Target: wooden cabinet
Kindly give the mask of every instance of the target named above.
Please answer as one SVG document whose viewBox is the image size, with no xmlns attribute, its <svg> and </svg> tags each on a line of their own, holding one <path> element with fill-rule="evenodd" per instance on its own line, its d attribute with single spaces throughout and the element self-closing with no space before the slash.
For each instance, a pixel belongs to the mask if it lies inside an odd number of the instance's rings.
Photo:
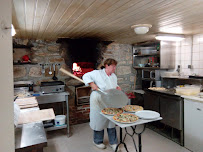
<svg viewBox="0 0 203 152">
<path fill-rule="evenodd" d="M 203 152 L 203 103 L 192 101 L 194 100 L 185 99 L 184 102 L 184 137 L 185 147 L 194 152 Z"/>
</svg>

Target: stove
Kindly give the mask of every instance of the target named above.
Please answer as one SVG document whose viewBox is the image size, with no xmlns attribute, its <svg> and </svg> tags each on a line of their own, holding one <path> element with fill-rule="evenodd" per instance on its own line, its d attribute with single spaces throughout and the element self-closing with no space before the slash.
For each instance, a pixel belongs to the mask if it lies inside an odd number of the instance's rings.
<svg viewBox="0 0 203 152">
<path fill-rule="evenodd" d="M 40 89 L 41 87 L 41 92 L 44 94 L 53 93 L 57 93 L 64 92 L 65 90 L 65 86 L 64 82 L 60 81 L 51 81 L 49 82 L 41 82 Z"/>
</svg>

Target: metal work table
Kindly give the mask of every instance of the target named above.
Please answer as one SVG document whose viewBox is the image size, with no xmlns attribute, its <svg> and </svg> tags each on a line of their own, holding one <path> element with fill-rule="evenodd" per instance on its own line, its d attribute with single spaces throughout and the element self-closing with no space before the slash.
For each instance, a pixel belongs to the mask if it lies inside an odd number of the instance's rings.
<svg viewBox="0 0 203 152">
<path fill-rule="evenodd" d="M 43 124 L 42 122 L 33 122 L 35 123 L 31 123 L 20 125 L 18 125 L 15 129 L 15 152 L 31 152 L 34 150 L 38 152 L 43 152 L 43 148 L 47 146 L 47 140 L 46 135 Z M 39 108 L 37 107 L 33 108 L 30 108 L 21 110 L 21 112 L 33 111 L 34 110 L 39 110 Z"/>
<path fill-rule="evenodd" d="M 136 152 L 142 152 L 142 147 L 141 136 L 145 129 L 145 124 L 150 122 L 157 121 L 162 119 L 162 117 L 160 117 L 156 119 L 149 120 L 139 119 L 134 123 L 127 124 L 123 123 L 120 123 L 113 120 L 113 116 L 103 114 L 102 112 L 99 113 L 102 115 L 120 127 L 120 142 L 117 146 L 116 150 L 115 151 L 117 152 L 117 149 L 120 144 L 123 144 L 127 152 L 128 152 L 127 146 L 125 142 L 124 143 L 126 135 L 128 135 L 132 138 L 135 148 Z M 138 133 L 137 131 L 136 133 L 136 126 L 138 125 L 142 125 L 140 124 L 144 124 L 144 127 L 142 131 Z M 137 150 L 137 147 L 133 137 L 134 137 L 135 134 L 138 135 L 138 146 L 139 150 Z M 129 127 L 132 129 L 133 133 L 134 134 L 129 134 L 126 128 Z M 122 135 L 122 129 L 125 128 L 125 135 L 123 139 Z"/>
<path fill-rule="evenodd" d="M 69 112 L 68 97 L 69 93 L 67 92 L 61 92 L 59 93 L 52 93 L 44 94 L 40 93 L 40 96 L 36 96 L 36 97 L 38 104 L 43 104 L 54 103 L 61 102 L 63 105 L 63 114 L 65 114 L 65 109 L 64 102 L 66 102 L 66 107 L 67 113 L 66 118 L 67 120 L 65 125 L 59 126 L 55 126 L 44 129 L 47 131 L 56 130 L 60 129 L 67 128 L 67 135 L 69 138 L 70 134 L 69 117 Z"/>
</svg>

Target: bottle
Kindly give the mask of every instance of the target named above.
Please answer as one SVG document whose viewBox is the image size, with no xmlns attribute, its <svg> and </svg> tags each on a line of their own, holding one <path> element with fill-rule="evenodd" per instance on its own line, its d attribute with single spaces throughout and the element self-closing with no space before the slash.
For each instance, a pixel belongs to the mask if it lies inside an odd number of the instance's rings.
<svg viewBox="0 0 203 152">
<path fill-rule="evenodd" d="M 157 52 L 159 52 L 160 48 L 160 44 L 157 44 L 157 48 L 156 46 Z"/>
<path fill-rule="evenodd" d="M 149 59 L 148 58 L 148 62 L 145 67 L 150 67 Z"/>
</svg>

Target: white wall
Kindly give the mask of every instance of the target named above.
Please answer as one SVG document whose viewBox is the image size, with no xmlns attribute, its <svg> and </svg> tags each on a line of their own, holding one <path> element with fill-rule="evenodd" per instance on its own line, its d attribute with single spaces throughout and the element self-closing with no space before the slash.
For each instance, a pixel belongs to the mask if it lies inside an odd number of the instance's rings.
<svg viewBox="0 0 203 152">
<path fill-rule="evenodd" d="M 176 60 L 176 68 L 177 66 L 177 65 L 181 65 L 181 71 L 182 75 L 188 75 L 195 74 L 203 76 L 203 34 L 197 34 L 199 35 L 187 36 L 186 39 L 179 43 L 177 43 Z M 188 66 L 189 65 L 191 64 L 191 55 L 192 57 L 192 69 L 189 69 Z M 192 53 L 191 51 L 192 49 Z"/>
<path fill-rule="evenodd" d="M 0 69 L 1 73 L 0 80 L 0 125 L 1 123 L 0 130 L 0 152 L 14 152 L 14 134 L 13 113 L 13 66 L 12 61 L 13 63 L 12 54 L 12 38 L 10 33 L 10 29 L 5 30 L 4 28 L 7 27 L 11 27 L 12 15 L 11 17 L 12 12 L 11 7 L 11 0 L 1 0 L 0 3 L 0 53 L 1 51 L 0 60 Z"/>
</svg>

